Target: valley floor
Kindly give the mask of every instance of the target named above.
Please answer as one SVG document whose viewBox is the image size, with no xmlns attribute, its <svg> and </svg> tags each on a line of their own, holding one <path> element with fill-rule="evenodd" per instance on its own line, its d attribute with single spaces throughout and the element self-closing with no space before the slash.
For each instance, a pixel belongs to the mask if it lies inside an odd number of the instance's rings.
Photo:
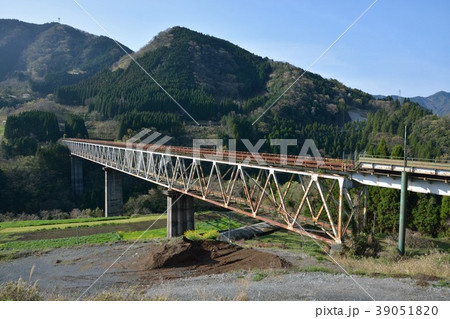
<svg viewBox="0 0 450 319">
<path fill-rule="evenodd" d="M 338 270 L 331 272 L 310 271 L 324 264 L 304 253 L 273 249 L 254 249 L 260 253 L 273 254 L 291 264 L 289 268 L 278 267 L 270 269 L 246 268 L 244 264 L 225 273 L 216 273 L 206 266 L 170 267 L 163 269 L 152 269 L 148 267 L 150 257 L 160 250 L 167 240 L 156 240 L 143 243 L 139 243 L 125 253 L 123 257 L 102 277 L 92 287 L 82 299 L 165 300 L 371 300 L 371 296 L 374 300 L 450 300 L 450 288 L 439 285 L 439 281 L 404 278 L 396 278 L 357 276 L 349 277 Z M 8 261 L 0 261 L 0 284 L 17 281 L 20 277 L 25 281 L 36 282 L 44 299 L 75 300 L 129 247 L 125 242 L 72 248 L 60 248 Z M 228 265 L 236 262 L 228 260 Z"/>
</svg>

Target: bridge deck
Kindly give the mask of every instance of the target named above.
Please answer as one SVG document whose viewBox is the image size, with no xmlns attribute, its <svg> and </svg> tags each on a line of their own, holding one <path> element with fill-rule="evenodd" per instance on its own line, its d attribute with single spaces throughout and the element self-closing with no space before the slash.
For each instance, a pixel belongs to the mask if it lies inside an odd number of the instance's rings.
<svg viewBox="0 0 450 319">
<path fill-rule="evenodd" d="M 211 159 L 239 163 L 246 162 L 250 164 L 291 168 L 305 168 L 324 171 L 331 173 L 355 172 L 382 171 L 394 173 L 399 173 L 403 171 L 404 160 L 400 159 L 395 159 L 378 157 L 360 156 L 357 161 L 328 158 L 325 157 L 319 160 L 306 156 L 292 156 L 294 155 L 281 156 L 277 154 L 219 150 L 208 148 L 195 149 L 190 147 L 146 144 L 132 144 L 121 142 L 117 142 L 100 140 L 66 139 L 69 141 L 73 141 L 91 144 L 95 144 L 125 148 L 130 147 L 135 149 L 150 150 L 154 152 L 175 155 L 179 155 L 194 158 Z M 407 160 L 406 172 L 422 176 L 428 176 L 432 178 L 450 177 L 450 163 L 446 161 Z"/>
<path fill-rule="evenodd" d="M 404 160 L 400 159 L 395 159 L 376 157 L 366 157 L 360 156 L 355 166 L 360 170 L 375 170 L 380 171 L 401 172 L 404 170 L 409 173 L 424 176 L 428 176 L 433 178 L 440 177 L 450 177 L 450 163 L 446 161 L 407 160 L 406 167 L 404 167 Z"/>
</svg>

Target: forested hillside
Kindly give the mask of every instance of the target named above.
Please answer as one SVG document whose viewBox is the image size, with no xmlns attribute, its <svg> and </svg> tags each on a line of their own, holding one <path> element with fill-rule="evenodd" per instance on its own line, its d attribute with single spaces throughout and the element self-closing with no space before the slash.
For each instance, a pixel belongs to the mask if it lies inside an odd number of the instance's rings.
<svg viewBox="0 0 450 319">
<path fill-rule="evenodd" d="M 403 146 L 404 126 L 408 125 L 408 136 L 407 153 L 409 157 L 433 159 L 450 159 L 450 118 L 433 115 L 416 103 L 407 100 L 402 104 L 386 99 L 385 103 L 392 103 L 393 107 L 388 110 L 382 109 L 368 114 L 367 120 L 359 122 L 346 121 L 343 125 L 322 123 L 314 121 L 304 124 L 278 114 L 274 117 L 263 120 L 261 125 L 256 127 L 251 125 L 251 120 L 245 116 L 233 114 L 223 118 L 221 131 L 222 137 L 239 139 L 244 138 L 266 138 L 270 139 L 281 138 L 297 138 L 300 144 L 306 139 L 313 139 L 323 155 L 342 159 L 343 153 L 346 158 L 354 158 L 354 153 L 366 152 L 374 155 L 381 140 L 385 140 L 387 150 L 385 154 L 378 155 L 389 156 L 396 146 Z M 287 150 L 292 154 L 298 154 L 300 149 L 293 147 Z M 265 151 L 271 151 L 267 147 Z"/>
<path fill-rule="evenodd" d="M 231 112 L 240 113 L 250 116 L 255 116 L 281 94 L 282 90 L 304 71 L 285 63 L 274 62 L 268 59 L 257 56 L 227 41 L 179 27 L 175 27 L 161 33 L 145 47 L 135 54 L 137 60 L 196 120 L 217 120 Z M 64 104 L 75 105 L 82 104 L 89 105 L 90 110 L 96 110 L 109 117 L 113 117 L 131 110 L 138 111 L 147 111 L 180 112 L 178 106 L 135 64 L 129 62 L 125 56 L 112 69 L 102 71 L 94 77 L 74 86 L 58 88 L 55 92 L 57 101 Z M 274 112 L 291 119 L 305 123 L 316 121 L 330 123 L 342 123 L 349 120 L 346 111 L 351 107 L 372 108 L 370 95 L 346 87 L 335 80 L 327 80 L 315 74 L 309 73 L 280 102 Z M 184 120 L 189 120 L 183 115 Z"/>
<path fill-rule="evenodd" d="M 56 142 L 61 136 L 58 123 L 56 116 L 52 113 L 41 111 L 32 111 L 28 112 L 24 112 L 17 116 L 9 116 L 5 126 L 4 136 L 7 140 L 2 142 L 1 146 L 4 152 L 4 156 L 8 157 L 12 157 L 20 155 L 34 155 L 38 148 L 38 143 L 52 142 Z"/>
<path fill-rule="evenodd" d="M 34 91 L 42 93 L 52 93 L 55 88 L 64 85 L 76 83 L 91 76 L 102 69 L 108 67 L 118 60 L 124 53 L 112 40 L 106 37 L 93 35 L 63 24 L 55 23 L 49 23 L 40 25 L 22 22 L 17 20 L 10 20 L 0 19 L 0 81 L 7 81 L 6 84 L 15 81 L 29 83 Z M 131 50 L 125 47 L 130 53 Z"/>
<path fill-rule="evenodd" d="M 226 41 L 204 35 L 182 28 L 174 28 L 160 34 L 153 42 L 166 44 L 157 46 L 152 43 L 142 49 L 147 54 L 137 53 L 137 61 L 176 99 L 197 119 L 212 119 L 238 109 L 232 100 L 250 97 L 264 91 L 266 82 L 271 69 L 268 62 Z M 56 92 L 56 99 L 63 104 L 88 104 L 91 110 L 95 110 L 110 117 L 129 111 L 155 111 L 178 112 L 179 108 L 170 99 L 135 63 L 127 63 L 125 59 L 113 70 L 105 70 L 94 77 L 75 86 L 59 88 Z"/>
</svg>

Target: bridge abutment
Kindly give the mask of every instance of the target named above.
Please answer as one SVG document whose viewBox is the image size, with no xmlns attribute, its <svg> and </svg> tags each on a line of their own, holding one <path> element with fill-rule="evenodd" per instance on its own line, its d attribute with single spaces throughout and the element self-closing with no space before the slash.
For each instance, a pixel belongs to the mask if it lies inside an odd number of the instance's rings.
<svg viewBox="0 0 450 319">
<path fill-rule="evenodd" d="M 105 217 L 117 216 L 122 214 L 123 206 L 122 176 L 120 172 L 109 168 L 104 168 L 105 174 Z"/>
<path fill-rule="evenodd" d="M 167 237 L 170 238 L 179 236 L 183 235 L 185 231 L 195 229 L 194 219 L 193 198 L 190 196 L 184 195 L 178 192 L 170 190 L 166 192 L 167 198 Z"/>
<path fill-rule="evenodd" d="M 71 179 L 72 193 L 75 197 L 79 197 L 82 195 L 83 191 L 83 174 L 82 159 L 76 156 L 71 156 Z"/>
</svg>

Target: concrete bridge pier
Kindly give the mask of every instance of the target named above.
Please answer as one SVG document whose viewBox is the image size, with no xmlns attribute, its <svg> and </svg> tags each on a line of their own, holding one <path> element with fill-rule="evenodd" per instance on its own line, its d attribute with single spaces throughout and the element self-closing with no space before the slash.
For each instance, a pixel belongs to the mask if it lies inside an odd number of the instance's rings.
<svg viewBox="0 0 450 319">
<path fill-rule="evenodd" d="M 186 230 L 195 230 L 194 219 L 193 198 L 190 196 L 182 194 L 178 192 L 170 190 L 166 192 L 167 198 L 167 237 L 170 238 L 179 236 L 183 235 Z"/>
<path fill-rule="evenodd" d="M 117 216 L 122 214 L 123 206 L 123 201 L 122 178 L 122 174 L 115 170 L 108 168 L 104 168 L 105 174 L 105 217 Z"/>
<path fill-rule="evenodd" d="M 79 197 L 82 195 L 83 191 L 83 174 L 82 159 L 76 156 L 71 155 L 71 179 L 72 193 L 75 197 Z"/>
</svg>

